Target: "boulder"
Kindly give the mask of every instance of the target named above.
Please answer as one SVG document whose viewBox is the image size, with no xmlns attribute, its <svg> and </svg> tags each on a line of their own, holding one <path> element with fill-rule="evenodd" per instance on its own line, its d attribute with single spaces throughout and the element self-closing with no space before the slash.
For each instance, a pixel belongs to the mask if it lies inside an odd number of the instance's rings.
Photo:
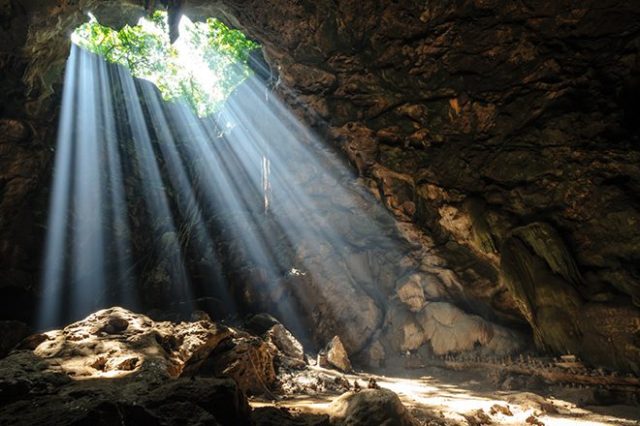
<svg viewBox="0 0 640 426">
<path fill-rule="evenodd" d="M 220 342 L 230 340 L 232 330 L 207 321 L 188 323 L 153 322 L 149 317 L 116 307 L 99 311 L 62 329 L 31 336 L 0 362 L 0 424 L 15 425 L 51 424 L 53 418 L 56 424 L 75 425 L 213 425 L 250 425 L 250 409 L 241 386 L 247 382 L 231 378 L 195 377 L 204 361 L 214 352 L 218 353 Z M 230 366 L 233 372 L 239 371 L 235 366 Z M 261 366 L 259 357 L 254 363 Z M 267 346 L 260 338 L 253 338 Z M 255 365 L 246 359 L 245 364 Z"/>
<path fill-rule="evenodd" d="M 271 329 L 271 328 L 280 323 L 275 317 L 266 313 L 258 313 L 260 314 L 253 315 L 245 322 L 244 326 L 247 330 L 256 334 L 261 335 L 265 333 Z"/>
<path fill-rule="evenodd" d="M 294 367 L 304 367 L 306 363 L 304 351 L 302 344 L 281 324 L 276 324 L 267 331 L 266 336 L 267 340 L 273 344 L 278 350 L 277 357 L 279 364 Z"/>
<path fill-rule="evenodd" d="M 207 321 L 174 323 L 168 322 L 156 322 L 145 316 L 118 307 L 114 307 L 97 312 L 60 330 L 55 330 L 34 336 L 32 347 L 35 355 L 44 359 L 48 365 L 77 378 L 121 377 L 131 375 L 148 375 L 156 377 L 174 377 L 193 374 L 219 343 L 231 334 L 226 328 Z"/>
<path fill-rule="evenodd" d="M 364 389 L 356 393 L 351 391 L 347 392 L 332 402 L 328 409 L 332 424 L 338 426 L 369 426 L 374 425 L 397 426 L 417 426 L 417 422 L 411 415 L 395 393 L 386 389 Z"/>
</svg>

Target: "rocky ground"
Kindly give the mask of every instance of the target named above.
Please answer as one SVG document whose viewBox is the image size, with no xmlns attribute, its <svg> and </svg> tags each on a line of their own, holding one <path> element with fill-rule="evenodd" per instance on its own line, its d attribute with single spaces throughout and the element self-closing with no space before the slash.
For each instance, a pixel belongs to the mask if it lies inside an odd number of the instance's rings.
<svg viewBox="0 0 640 426">
<path fill-rule="evenodd" d="M 440 360 L 440 367 L 413 365 L 410 355 L 383 370 L 368 374 L 354 369 L 339 338 L 334 338 L 313 360 L 291 333 L 269 315 L 257 315 L 240 325 L 214 323 L 202 312 L 193 313 L 191 322 L 155 321 L 146 316 L 115 307 L 99 311 L 63 329 L 27 336 L 0 363 L 0 425 L 318 425 L 555 425 L 638 425 L 638 377 L 601 374 L 585 369 L 578 360 L 565 358 L 550 366 L 538 359 L 523 358 L 500 362 L 462 361 L 449 357 Z M 590 377 L 592 382 L 607 382 L 606 387 L 580 382 L 579 377 Z M 525 366 L 538 366 L 539 375 Z M 4 333 L 6 346 L 13 336 Z"/>
</svg>

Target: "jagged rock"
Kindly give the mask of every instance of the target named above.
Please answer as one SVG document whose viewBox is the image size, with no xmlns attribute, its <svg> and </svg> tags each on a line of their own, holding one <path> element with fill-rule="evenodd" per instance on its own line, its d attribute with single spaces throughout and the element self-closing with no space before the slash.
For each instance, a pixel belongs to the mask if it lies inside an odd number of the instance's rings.
<svg viewBox="0 0 640 426">
<path fill-rule="evenodd" d="M 0 362 L 0 423 L 16 425 L 49 424 L 53 418 L 57 424 L 103 424 L 198 425 L 206 424 L 239 425 L 250 425 L 248 404 L 242 391 L 234 380 L 215 378 L 184 378 L 178 376 L 196 373 L 205 358 L 230 334 L 229 330 L 206 321 L 186 323 L 153 322 L 149 317 L 116 307 L 99 311 L 60 330 L 55 330 L 33 336 Z M 38 410 L 28 409 L 36 403 Z"/>
<path fill-rule="evenodd" d="M 359 392 L 347 392 L 331 403 L 328 409 L 332 424 L 348 426 L 389 425 L 406 426 L 417 426 L 416 422 L 394 392 L 386 389 L 364 389 Z"/>
<path fill-rule="evenodd" d="M 199 378 L 195 380 L 188 380 L 184 379 L 171 381 L 149 393 L 149 396 L 143 399 L 143 404 L 153 408 L 152 412 L 157 411 L 163 415 L 169 414 L 170 418 L 178 417 L 175 424 L 179 424 L 179 419 L 190 418 L 189 412 L 185 410 L 183 414 L 176 416 L 175 410 L 177 404 L 183 408 L 189 408 L 195 405 L 204 411 L 212 414 L 216 422 L 222 425 L 250 425 L 250 408 L 244 394 L 234 380 L 214 378 Z"/>
<path fill-rule="evenodd" d="M 232 335 L 231 330 L 225 327 L 205 321 L 206 322 L 197 322 L 198 326 L 184 327 L 179 330 L 175 338 L 182 342 L 180 348 L 180 352 L 184 360 L 184 364 L 181 373 L 182 376 L 194 375 L 217 347 L 223 341 Z"/>
<path fill-rule="evenodd" d="M 25 123 L 21 122 L 17 120 L 9 119 L 0 119 L 0 135 L 2 135 L 0 138 L 0 144 L 6 143 L 7 144 L 17 143 L 25 140 L 29 135 L 29 131 Z"/>
<path fill-rule="evenodd" d="M 418 349 L 425 341 L 425 335 L 422 327 L 413 321 L 409 321 L 404 324 L 401 329 L 400 332 L 403 337 L 402 343 L 400 346 L 400 350 L 403 352 L 408 351 L 412 351 Z"/>
<path fill-rule="evenodd" d="M 374 132 L 362 123 L 351 122 L 346 124 L 341 128 L 337 129 L 333 129 L 332 136 L 341 142 L 346 153 L 350 160 L 361 174 L 366 173 L 369 168 L 374 164 L 378 153 L 378 145 L 374 136 Z"/>
<path fill-rule="evenodd" d="M 274 364 L 274 354 L 277 349 L 260 338 L 236 331 L 212 356 L 209 362 L 217 375 L 226 375 L 233 378 L 244 393 L 248 395 L 258 395 L 269 394 L 271 388 L 277 379 Z"/>
<path fill-rule="evenodd" d="M 317 356 L 316 363 L 319 367 L 326 368 L 331 368 L 331 366 L 328 361 L 326 351 L 322 350 L 318 352 Z"/>
<path fill-rule="evenodd" d="M 413 182 L 410 176 L 396 172 L 377 164 L 371 168 L 371 173 L 380 184 L 380 194 L 385 206 L 400 218 L 405 219 L 411 218 L 414 214 L 416 210 L 414 195 L 415 191 Z"/>
<path fill-rule="evenodd" d="M 303 367 L 306 365 L 306 361 L 303 346 L 282 324 L 276 324 L 266 332 L 266 339 L 273 344 L 280 352 L 277 356 L 280 362 L 292 367 Z"/>
<path fill-rule="evenodd" d="M 637 327 L 632 319 L 637 323 L 640 318 L 640 309 L 632 305 L 620 305 L 612 303 L 588 303 L 583 307 L 578 323 L 582 332 L 582 344 L 581 357 L 593 365 L 609 365 L 618 370 L 629 371 L 640 376 L 640 342 L 636 339 Z"/>
<path fill-rule="evenodd" d="M 335 262 L 327 260 L 327 255 L 322 253 L 322 247 L 315 247 L 307 256 L 308 274 L 290 277 L 286 284 L 293 295 L 293 299 L 302 306 L 314 306 L 305 320 L 308 328 L 312 329 L 316 343 L 326 342 L 339 332 L 342 342 L 347 350 L 353 353 L 357 352 L 363 348 L 372 334 L 378 329 L 382 321 L 383 314 L 376 302 L 364 289 L 348 276 L 349 272 L 340 266 L 339 259 L 335 258 Z"/>
<path fill-rule="evenodd" d="M 338 336 L 334 336 L 327 346 L 326 350 L 327 358 L 328 363 L 334 367 L 344 372 L 351 372 L 352 370 L 351 362 L 350 362 L 348 354 L 341 340 Z"/>
<path fill-rule="evenodd" d="M 116 307 L 99 311 L 60 330 L 49 331 L 43 334 L 33 349 L 35 355 L 43 358 L 51 367 L 78 378 L 119 377 L 132 374 L 162 377 L 176 377 L 182 374 L 193 374 L 222 340 L 229 336 L 229 330 L 209 322 L 184 323 L 156 322 L 145 316 Z"/>
</svg>

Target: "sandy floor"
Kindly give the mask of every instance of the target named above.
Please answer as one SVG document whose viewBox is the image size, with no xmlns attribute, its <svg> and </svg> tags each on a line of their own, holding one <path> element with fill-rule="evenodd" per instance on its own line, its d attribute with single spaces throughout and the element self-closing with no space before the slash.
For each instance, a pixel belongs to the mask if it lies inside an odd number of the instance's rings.
<svg viewBox="0 0 640 426">
<path fill-rule="evenodd" d="M 315 367 L 288 378 L 289 384 L 296 388 L 291 390 L 291 396 L 285 396 L 276 402 L 258 398 L 251 399 L 253 407 L 268 406 L 288 407 L 292 412 L 323 413 L 335 396 L 346 390 L 345 379 L 353 386 L 356 380 L 361 387 L 366 387 L 370 377 L 374 378 L 379 386 L 390 389 L 397 393 L 421 424 L 464 425 L 556 425 L 561 426 L 640 425 L 640 407 L 623 405 L 595 406 L 576 404 L 590 390 L 558 387 L 548 389 L 540 394 L 526 391 L 499 391 L 478 373 L 451 371 L 436 368 L 410 371 L 411 379 L 389 374 L 343 374 L 339 372 Z M 323 387 L 322 383 L 332 383 Z"/>
</svg>

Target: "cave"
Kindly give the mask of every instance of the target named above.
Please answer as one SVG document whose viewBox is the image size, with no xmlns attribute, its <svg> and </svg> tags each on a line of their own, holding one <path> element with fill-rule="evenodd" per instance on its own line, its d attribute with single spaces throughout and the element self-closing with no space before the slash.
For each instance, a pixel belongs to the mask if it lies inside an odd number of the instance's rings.
<svg viewBox="0 0 640 426">
<path fill-rule="evenodd" d="M 0 379 L 0 425 L 633 425 L 640 421 L 640 113 L 640 3 L 629 1 L 510 1 L 198 0 L 0 0 Z"/>
</svg>

